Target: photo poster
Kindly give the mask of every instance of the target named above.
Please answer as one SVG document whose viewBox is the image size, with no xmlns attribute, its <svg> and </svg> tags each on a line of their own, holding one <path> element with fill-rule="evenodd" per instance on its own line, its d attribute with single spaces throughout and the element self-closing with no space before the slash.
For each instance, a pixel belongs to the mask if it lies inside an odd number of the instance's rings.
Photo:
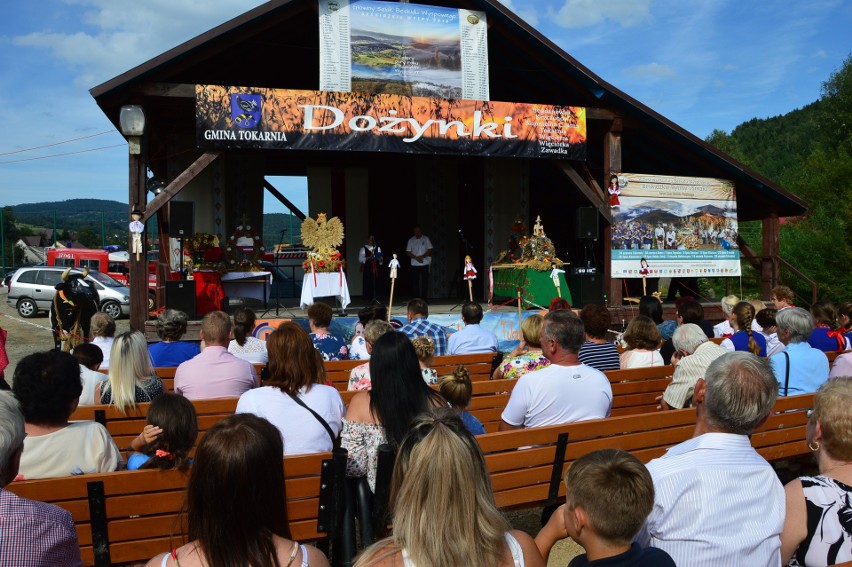
<svg viewBox="0 0 852 567">
<path fill-rule="evenodd" d="M 320 91 L 376 93 L 451 99 L 489 100 L 489 72 L 486 16 L 484 12 L 436 6 L 369 0 L 319 0 L 320 60 Z"/>
<path fill-rule="evenodd" d="M 738 232 L 735 189 L 732 181 L 710 178 L 651 175 L 619 172 L 617 186 L 611 178 L 608 191 L 613 219 L 612 236 L 612 260 L 611 273 L 613 278 L 741 276 L 740 253 L 736 240 Z"/>
</svg>

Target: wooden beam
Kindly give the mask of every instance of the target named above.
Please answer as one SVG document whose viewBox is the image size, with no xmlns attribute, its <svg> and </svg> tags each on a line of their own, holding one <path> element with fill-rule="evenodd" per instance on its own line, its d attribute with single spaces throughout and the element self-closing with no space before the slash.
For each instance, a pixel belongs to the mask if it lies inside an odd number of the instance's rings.
<svg viewBox="0 0 852 567">
<path fill-rule="evenodd" d="M 607 109 L 587 107 L 586 110 L 586 118 L 589 120 L 613 120 L 619 117 L 612 111 Z"/>
<path fill-rule="evenodd" d="M 762 228 L 762 250 L 763 256 L 761 260 L 760 272 L 761 280 L 761 291 L 764 299 L 770 299 L 771 289 L 779 284 L 780 274 L 780 266 L 777 259 L 780 255 L 780 223 L 777 214 L 771 214 L 763 219 Z"/>
<path fill-rule="evenodd" d="M 167 83 L 144 83 L 137 88 L 129 92 L 146 96 L 157 97 L 192 98 L 195 98 L 195 84 Z"/>
<path fill-rule="evenodd" d="M 621 137 L 623 129 L 623 124 L 621 118 L 617 118 L 612 121 L 610 131 L 605 135 L 604 144 L 604 184 L 608 184 L 611 173 L 622 172 L 622 154 Z M 613 278 L 611 273 L 612 259 L 612 223 L 604 229 L 604 285 L 608 292 L 609 304 L 618 306 L 622 305 L 623 292 L 621 279 Z"/>
<path fill-rule="evenodd" d="M 130 329 L 144 332 L 144 325 L 147 318 L 148 309 L 147 290 L 148 281 L 147 270 L 146 238 L 143 231 L 142 246 L 142 251 L 138 256 L 134 253 L 130 253 L 129 272 L 130 300 Z M 128 218 L 134 207 L 141 211 L 145 211 L 147 198 L 145 160 L 141 154 L 129 154 L 129 205 Z"/>
<path fill-rule="evenodd" d="M 155 213 L 175 196 L 202 171 L 216 159 L 221 155 L 222 151 L 206 151 L 185 170 L 177 177 L 158 195 L 154 197 L 145 209 L 143 217 L 143 223 L 152 217 Z"/>
<path fill-rule="evenodd" d="M 282 194 L 268 181 L 264 179 L 264 187 L 283 204 L 296 216 L 303 221 L 306 219 L 306 215 L 294 204 Z"/>
<path fill-rule="evenodd" d="M 571 162 L 553 160 L 555 164 L 584 195 L 606 220 L 608 224 L 612 224 L 612 216 L 608 202 L 602 201 L 601 195 L 596 192 L 576 170 L 574 166 Z"/>
<path fill-rule="evenodd" d="M 608 205 L 609 201 L 608 196 L 597 182 L 597 181 L 585 162 L 581 162 L 579 165 L 581 172 L 584 176 L 586 181 L 589 185 L 599 196 L 601 202 Z"/>
</svg>

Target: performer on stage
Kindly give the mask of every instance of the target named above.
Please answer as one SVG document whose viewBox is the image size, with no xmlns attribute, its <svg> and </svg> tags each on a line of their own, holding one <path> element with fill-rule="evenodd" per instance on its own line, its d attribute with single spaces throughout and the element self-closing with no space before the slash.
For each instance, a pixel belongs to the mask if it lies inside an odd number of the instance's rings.
<svg viewBox="0 0 852 567">
<path fill-rule="evenodd" d="M 429 271 L 430 267 L 433 247 L 429 238 L 423 234 L 421 227 L 419 225 L 414 227 L 414 234 L 407 243 L 406 252 L 411 261 L 411 267 L 413 282 L 413 291 L 416 297 L 425 300 L 428 298 Z"/>
<path fill-rule="evenodd" d="M 370 235 L 367 240 L 366 244 L 359 249 L 359 260 L 363 283 L 362 294 L 365 299 L 376 300 L 378 296 L 382 294 L 382 279 L 378 277 L 379 273 L 379 267 L 383 265 L 383 257 L 381 249 L 377 244 L 374 236 Z"/>
</svg>

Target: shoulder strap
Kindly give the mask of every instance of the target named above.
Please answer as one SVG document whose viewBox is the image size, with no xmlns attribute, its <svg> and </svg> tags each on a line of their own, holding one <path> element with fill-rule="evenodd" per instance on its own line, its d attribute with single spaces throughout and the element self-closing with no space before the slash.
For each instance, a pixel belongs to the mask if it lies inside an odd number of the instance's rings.
<svg viewBox="0 0 852 567">
<path fill-rule="evenodd" d="M 789 377 L 790 373 L 790 366 L 789 355 L 786 351 L 782 351 L 785 357 L 786 363 L 785 381 L 784 386 L 784 396 L 786 397 L 788 394 Z"/>
<path fill-rule="evenodd" d="M 325 419 L 301 400 L 298 396 L 288 392 L 289 397 L 296 403 L 310 412 L 326 430 L 332 442 L 333 447 L 336 448 L 339 446 L 339 438 L 334 435 L 333 431 Z"/>
</svg>

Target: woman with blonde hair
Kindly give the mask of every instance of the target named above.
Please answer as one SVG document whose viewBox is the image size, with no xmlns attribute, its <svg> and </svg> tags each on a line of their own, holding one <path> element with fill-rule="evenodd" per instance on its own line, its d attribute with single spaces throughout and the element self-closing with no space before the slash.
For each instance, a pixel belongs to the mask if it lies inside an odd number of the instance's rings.
<svg viewBox="0 0 852 567">
<path fill-rule="evenodd" d="M 486 433 L 486 431 L 480 420 L 465 410 L 471 401 L 473 390 L 472 384 L 468 370 L 461 365 L 451 374 L 443 377 L 439 384 L 439 390 L 442 396 L 458 414 L 469 431 L 474 435 L 480 435 Z"/>
<path fill-rule="evenodd" d="M 662 343 L 662 338 L 658 327 L 650 317 L 643 315 L 638 315 L 629 323 L 622 339 L 627 348 L 620 356 L 620 363 L 621 369 L 652 367 L 665 365 L 659 349 Z"/>
<path fill-rule="evenodd" d="M 735 294 L 723 297 L 720 304 L 725 316 L 725 320 L 713 326 L 714 337 L 719 338 L 726 338 L 734 334 L 735 330 L 731 326 L 729 320 L 734 307 L 739 303 L 739 298 Z"/>
<path fill-rule="evenodd" d="M 391 488 L 391 504 L 394 527 L 393 535 L 369 547 L 355 563 L 356 567 L 400 565 L 422 567 L 473 565 L 480 567 L 536 567 L 545 565 L 531 537 L 524 532 L 513 530 L 495 504 L 489 476 L 482 453 L 475 439 L 452 409 L 441 409 L 418 415 L 401 443 L 393 472 Z"/>
<path fill-rule="evenodd" d="M 423 379 L 426 384 L 433 385 L 438 383 L 437 371 L 431 367 L 434 363 L 435 352 L 436 348 L 434 340 L 429 337 L 423 336 L 419 336 L 411 339 L 411 343 L 417 356 Z"/>
<path fill-rule="evenodd" d="M 781 552 L 783 565 L 819 567 L 852 561 L 852 535 L 850 525 L 852 518 L 852 414 L 848 411 L 852 403 L 852 376 L 829 379 L 819 389 L 815 395 L 813 409 L 809 416 L 806 434 L 808 445 L 816 458 L 819 474 L 812 477 L 799 477 L 786 485 L 786 516 L 781 538 Z"/>
<path fill-rule="evenodd" d="M 112 404 L 123 414 L 128 408 L 135 408 L 137 403 L 149 402 L 163 393 L 163 384 L 155 372 L 147 347 L 147 341 L 140 331 L 129 331 L 120 334 L 115 338 L 111 351 L 111 361 L 107 381 L 96 385 L 95 398 L 102 404 Z"/>
<path fill-rule="evenodd" d="M 492 379 L 516 379 L 527 373 L 547 367 L 551 363 L 542 353 L 540 338 L 544 318 L 539 314 L 533 314 L 522 320 L 521 327 L 522 341 L 509 355 L 508 359 L 504 360 L 493 373 Z"/>
<path fill-rule="evenodd" d="M 734 307 L 729 318 L 730 324 L 735 331 L 734 334 L 722 341 L 721 346 L 732 351 L 747 351 L 761 357 L 767 357 L 766 339 L 761 333 L 753 331 L 752 322 L 755 317 L 754 307 L 748 301 L 741 301 Z"/>
</svg>

